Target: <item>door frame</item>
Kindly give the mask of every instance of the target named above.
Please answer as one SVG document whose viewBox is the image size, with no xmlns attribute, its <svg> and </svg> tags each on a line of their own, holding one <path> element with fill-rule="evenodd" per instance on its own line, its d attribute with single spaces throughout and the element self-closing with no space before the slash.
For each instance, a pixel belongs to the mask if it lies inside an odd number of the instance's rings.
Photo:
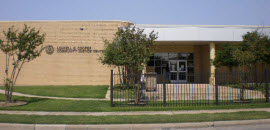
<svg viewBox="0 0 270 130">
<path fill-rule="evenodd" d="M 176 61 L 177 62 L 177 66 L 176 69 L 178 70 L 174 71 L 171 71 L 171 68 L 169 68 L 170 73 L 170 77 L 171 77 L 171 73 L 176 73 L 177 74 L 177 78 L 178 79 L 174 80 L 169 79 L 171 83 L 176 83 L 187 82 L 187 64 L 187 60 L 169 60 L 169 67 L 171 67 L 171 61 Z M 181 71 L 179 66 L 179 62 L 185 62 L 185 71 Z M 180 72 L 185 72 L 185 76 L 186 78 L 185 77 L 186 80 L 180 80 L 179 75 Z"/>
</svg>

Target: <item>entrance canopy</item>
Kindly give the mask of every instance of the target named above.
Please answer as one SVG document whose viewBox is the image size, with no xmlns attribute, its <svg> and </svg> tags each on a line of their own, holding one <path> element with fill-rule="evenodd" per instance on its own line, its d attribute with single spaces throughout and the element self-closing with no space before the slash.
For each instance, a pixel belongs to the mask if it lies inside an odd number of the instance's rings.
<svg viewBox="0 0 270 130">
<path fill-rule="evenodd" d="M 270 26 L 254 26 L 234 25 L 153 25 L 137 24 L 136 27 L 137 27 L 145 29 L 145 33 L 148 34 L 153 30 L 158 33 L 158 39 L 155 41 L 237 41 L 242 41 L 242 37 L 245 33 L 250 32 L 256 30 L 270 36 Z"/>
<path fill-rule="evenodd" d="M 270 36 L 270 26 L 254 26 L 232 25 L 226 26 L 228 25 L 147 25 L 139 24 L 135 26 L 145 30 L 145 33 L 148 34 L 153 30 L 158 33 L 158 38 L 156 41 L 155 55 L 151 58 L 149 63 L 145 71 L 151 72 L 155 72 L 158 74 L 162 74 L 162 70 L 167 67 L 166 72 L 169 73 L 169 78 L 171 83 L 188 82 L 202 82 L 203 80 L 198 78 L 198 74 L 205 72 L 209 73 L 209 81 L 208 79 L 209 84 L 214 84 L 215 68 L 211 61 L 215 60 L 215 54 L 216 46 L 218 47 L 222 43 L 231 42 L 233 43 L 242 41 L 242 36 L 248 32 L 258 30 L 258 32 Z M 192 59 L 187 57 L 192 56 Z"/>
</svg>

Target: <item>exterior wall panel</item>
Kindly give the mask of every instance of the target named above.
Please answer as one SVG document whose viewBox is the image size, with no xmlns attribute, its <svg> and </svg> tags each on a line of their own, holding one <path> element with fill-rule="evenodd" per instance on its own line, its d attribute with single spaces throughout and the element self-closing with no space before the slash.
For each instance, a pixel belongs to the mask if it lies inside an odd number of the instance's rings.
<svg viewBox="0 0 270 130">
<path fill-rule="evenodd" d="M 80 53 L 76 52 L 70 53 L 57 53 L 57 47 L 77 47 L 91 47 L 92 50 L 103 50 L 104 46 L 103 39 L 108 39 L 110 40 L 114 38 L 114 35 L 117 30 L 119 26 L 123 26 L 131 24 L 127 22 L 115 21 L 40 21 L 10 22 L 0 22 L 0 30 L 6 30 L 10 27 L 14 25 L 15 28 L 21 28 L 18 30 L 21 30 L 25 24 L 40 30 L 41 32 L 46 34 L 44 45 L 52 45 L 54 49 L 54 53 L 52 55 L 48 55 L 44 50 L 41 56 L 34 60 L 24 65 L 19 77 L 18 76 L 17 85 L 100 85 L 109 84 L 110 74 L 110 68 L 103 65 L 98 60 L 100 53 Z M 4 84 L 3 83 L 5 64 L 5 55 L 0 51 L 0 84 Z M 0 38 L 4 39 L 3 33 L 1 33 Z"/>
</svg>

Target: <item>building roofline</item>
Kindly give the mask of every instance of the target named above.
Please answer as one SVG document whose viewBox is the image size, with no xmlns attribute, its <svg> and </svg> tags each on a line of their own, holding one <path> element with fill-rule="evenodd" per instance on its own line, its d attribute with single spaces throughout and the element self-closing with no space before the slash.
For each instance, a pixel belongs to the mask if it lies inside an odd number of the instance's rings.
<svg viewBox="0 0 270 130">
<path fill-rule="evenodd" d="M 6 21 L 0 21 L 1 22 L 124 22 L 133 24 L 132 22 L 120 20 L 16 20 L 12 21 L 8 20 Z"/>
<path fill-rule="evenodd" d="M 256 25 L 175 25 L 157 24 L 135 24 L 129 21 L 117 20 L 16 20 L 12 21 L 9 20 L 5 21 L 0 21 L 1 22 L 121 22 L 130 23 L 132 25 L 134 24 L 136 26 L 145 27 L 152 28 L 150 27 L 157 28 L 165 28 L 182 27 L 199 27 L 216 28 L 234 27 L 249 28 L 270 28 L 270 26 Z"/>
<path fill-rule="evenodd" d="M 143 27 L 152 28 L 170 28 L 185 27 L 199 27 L 214 28 L 222 28 L 233 27 L 248 28 L 270 28 L 270 26 L 256 25 L 170 25 L 154 24 L 135 24 L 135 26 Z"/>
</svg>

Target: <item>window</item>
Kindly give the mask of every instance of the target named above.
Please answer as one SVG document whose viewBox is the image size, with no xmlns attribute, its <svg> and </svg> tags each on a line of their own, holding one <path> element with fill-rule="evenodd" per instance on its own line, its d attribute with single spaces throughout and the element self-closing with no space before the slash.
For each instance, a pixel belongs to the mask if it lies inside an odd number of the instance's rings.
<svg viewBox="0 0 270 130">
<path fill-rule="evenodd" d="M 153 67 L 155 72 L 159 75 L 161 75 L 163 71 L 164 68 L 165 70 L 169 67 L 169 60 L 187 60 L 187 77 L 188 77 L 187 81 L 190 82 L 194 82 L 194 54 L 192 53 L 164 53 L 156 52 L 152 57 L 151 55 L 150 60 L 147 65 Z M 171 67 L 170 68 L 171 70 Z"/>
</svg>

